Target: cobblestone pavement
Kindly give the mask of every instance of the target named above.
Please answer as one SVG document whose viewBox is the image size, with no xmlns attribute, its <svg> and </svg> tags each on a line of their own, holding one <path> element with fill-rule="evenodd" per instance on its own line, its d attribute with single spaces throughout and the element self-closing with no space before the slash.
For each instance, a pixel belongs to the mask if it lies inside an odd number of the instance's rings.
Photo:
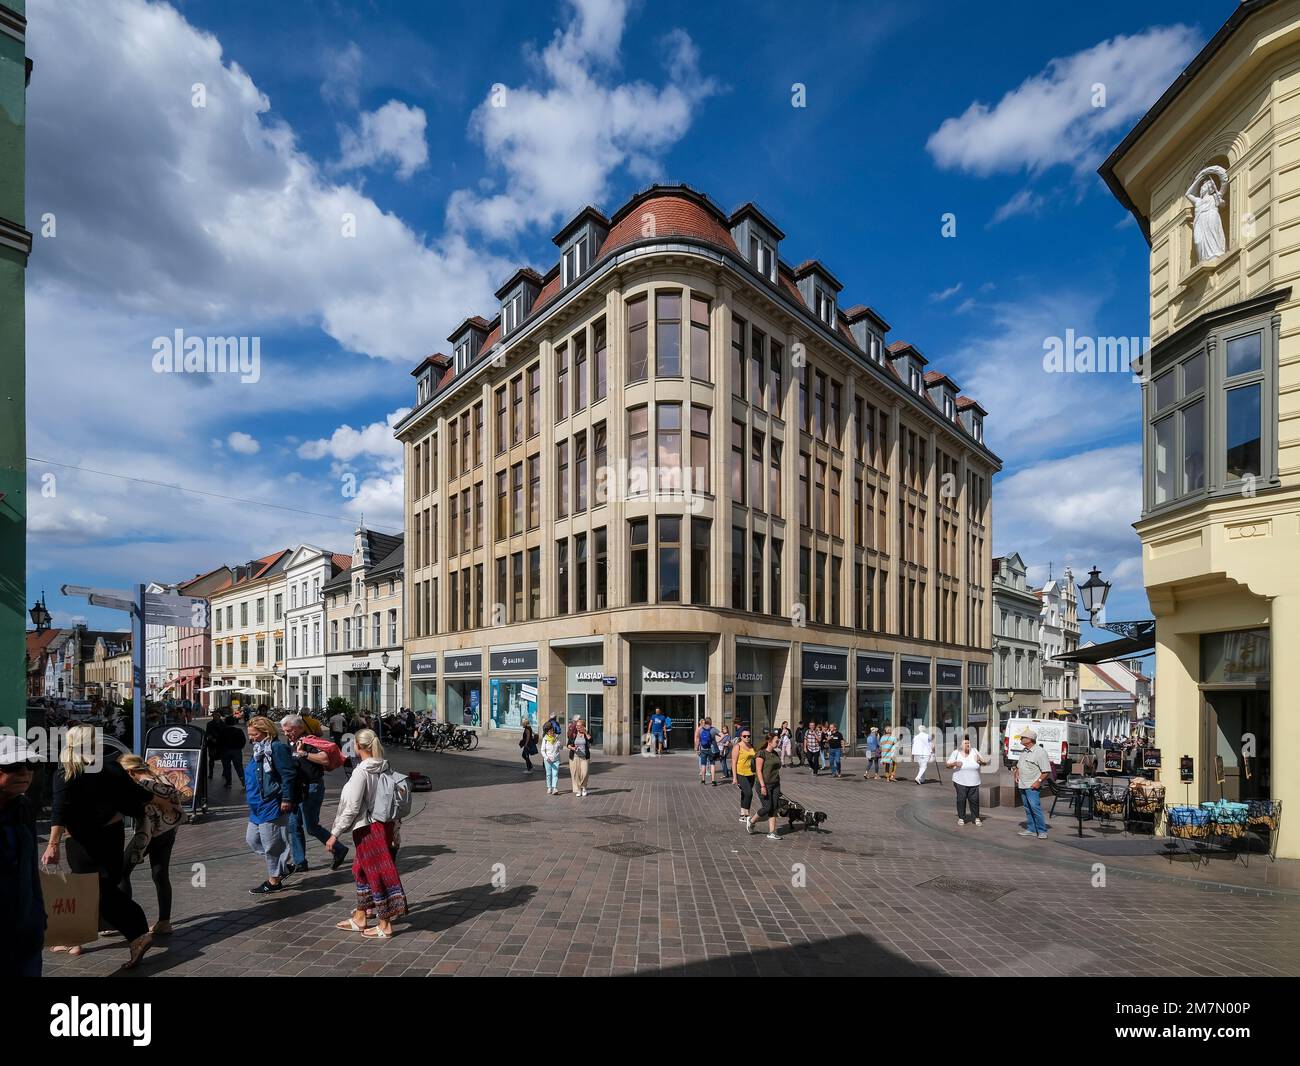
<svg viewBox="0 0 1300 1066">
<path fill-rule="evenodd" d="M 956 827 L 949 784 L 863 782 L 860 759 L 846 760 L 844 779 L 815 778 L 804 768 L 785 770 L 784 792 L 830 815 L 823 832 L 791 831 L 776 842 L 743 833 L 734 788 L 700 786 L 692 757 L 595 759 L 587 798 L 572 797 L 566 770 L 558 797 L 547 797 L 542 770 L 525 776 L 513 747 L 493 745 L 470 754 L 394 752 L 396 766 L 430 773 L 436 791 L 417 794 L 415 812 L 405 825 L 399 866 L 413 911 L 392 941 L 370 941 L 334 930 L 354 898 L 349 871 L 329 872 L 322 847 L 310 841 L 309 860 L 323 866 L 291 878 L 286 892 L 265 899 L 248 896 L 264 867 L 244 846 L 245 809 L 239 792 L 198 825 L 181 827 L 173 862 L 175 933 L 148 956 L 138 976 L 626 974 L 739 975 L 1294 975 L 1300 973 L 1300 893 L 1256 893 L 1266 861 L 1256 858 L 1234 888 L 1191 884 L 1185 867 L 1148 855 L 1107 858 L 1058 843 L 1074 824 L 1061 816 L 1048 842 L 1018 838 L 1018 809 L 987 810 L 983 827 Z M 79 958 L 46 952 L 47 975 L 108 975 L 126 958 L 117 936 L 102 939 Z M 147 870 L 136 870 L 135 893 L 152 918 L 155 904 Z M 335 773 L 324 817 L 327 828 L 343 775 Z M 191 884 L 194 863 L 202 863 L 206 886 Z M 1218 866 L 1197 876 L 1223 883 Z M 229 797 L 217 777 L 214 799 Z"/>
</svg>

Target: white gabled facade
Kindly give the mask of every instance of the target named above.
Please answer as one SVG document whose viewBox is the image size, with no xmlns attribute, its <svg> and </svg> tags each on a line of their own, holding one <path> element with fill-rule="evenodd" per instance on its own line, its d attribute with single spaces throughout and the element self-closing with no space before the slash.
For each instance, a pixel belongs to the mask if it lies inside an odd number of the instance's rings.
<svg viewBox="0 0 1300 1066">
<path fill-rule="evenodd" d="M 1077 663 L 1060 663 L 1053 657 L 1078 650 L 1080 635 L 1076 591 L 1071 568 L 1067 568 L 1061 578 L 1050 581 L 1038 592 L 1041 604 L 1039 632 L 1042 690 L 1041 704 L 1044 711 L 1079 711 L 1079 671 Z"/>
<path fill-rule="evenodd" d="M 296 710 L 307 709 L 323 711 L 325 706 L 327 670 L 325 599 L 322 592 L 323 586 L 344 567 L 349 558 L 305 543 L 294 551 L 285 568 L 285 576 L 286 706 Z"/>
<path fill-rule="evenodd" d="M 238 697 L 243 706 L 265 703 L 271 706 L 284 706 L 285 693 L 284 678 L 284 607 L 287 588 L 284 567 L 293 549 L 285 549 L 268 556 L 233 568 L 236 580 L 230 587 L 211 596 L 211 678 L 214 684 L 224 686 L 245 686 L 260 689 L 261 695 L 245 694 Z M 213 707 L 228 707 L 232 698 L 216 692 L 211 694 Z"/>
</svg>

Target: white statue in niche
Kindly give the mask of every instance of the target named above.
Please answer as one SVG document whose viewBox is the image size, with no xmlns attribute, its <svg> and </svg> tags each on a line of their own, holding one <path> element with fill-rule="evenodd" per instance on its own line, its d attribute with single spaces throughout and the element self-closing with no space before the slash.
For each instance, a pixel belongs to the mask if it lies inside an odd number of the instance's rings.
<svg viewBox="0 0 1300 1066">
<path fill-rule="evenodd" d="M 1201 170 L 1188 188 L 1186 197 L 1194 205 L 1193 239 L 1199 263 L 1205 263 L 1221 257 L 1226 251 L 1226 241 L 1219 209 L 1225 202 L 1223 192 L 1227 184 L 1227 171 L 1222 167 L 1212 165 Z M 1218 185 L 1215 181 L 1215 175 L 1220 180 Z"/>
</svg>

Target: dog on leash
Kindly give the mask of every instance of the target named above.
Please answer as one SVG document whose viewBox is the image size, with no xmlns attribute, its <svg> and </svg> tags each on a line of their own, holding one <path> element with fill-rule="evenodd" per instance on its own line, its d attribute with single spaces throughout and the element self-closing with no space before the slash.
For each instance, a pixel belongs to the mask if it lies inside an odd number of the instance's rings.
<svg viewBox="0 0 1300 1066">
<path fill-rule="evenodd" d="M 787 819 L 790 831 L 794 828 L 796 823 L 801 823 L 805 831 L 816 828 L 821 831 L 820 826 L 826 821 L 828 816 L 825 812 L 810 810 L 797 801 L 783 796 L 778 804 L 777 811 L 778 816 Z"/>
</svg>

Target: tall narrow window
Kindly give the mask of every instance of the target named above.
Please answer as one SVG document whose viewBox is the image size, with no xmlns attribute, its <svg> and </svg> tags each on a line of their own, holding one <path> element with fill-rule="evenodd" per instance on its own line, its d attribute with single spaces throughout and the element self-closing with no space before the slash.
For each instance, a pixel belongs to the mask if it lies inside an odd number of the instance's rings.
<svg viewBox="0 0 1300 1066">
<path fill-rule="evenodd" d="M 628 416 L 629 463 L 629 480 L 628 491 L 631 496 L 645 493 L 648 489 L 649 444 L 648 409 L 644 406 L 629 409 Z"/>
<path fill-rule="evenodd" d="M 674 403 L 661 403 L 656 405 L 656 462 L 659 493 L 676 493 L 681 491 L 682 438 L 681 405 Z"/>
<path fill-rule="evenodd" d="M 588 600 L 588 554 L 587 535 L 583 533 L 575 536 L 574 540 L 575 550 L 574 573 L 575 577 L 575 605 L 577 611 L 584 612 L 589 609 Z"/>
<path fill-rule="evenodd" d="M 813 427 L 812 432 L 815 438 L 826 440 L 827 424 L 826 399 L 827 376 L 819 369 L 815 374 L 815 387 L 813 411 Z"/>
<path fill-rule="evenodd" d="M 629 602 L 636 604 L 648 602 L 648 519 L 634 519 L 629 522 L 630 561 L 629 582 Z"/>
<path fill-rule="evenodd" d="M 681 598 L 681 519 L 676 516 L 662 516 L 657 519 L 657 564 L 658 598 L 659 602 L 679 602 Z"/>
<path fill-rule="evenodd" d="M 750 506 L 757 510 L 762 510 L 764 505 L 763 497 L 764 477 L 764 451 L 765 435 L 759 431 L 752 431 L 751 436 L 751 442 L 749 472 L 749 494 Z"/>
<path fill-rule="evenodd" d="M 607 429 L 605 422 L 599 422 L 592 430 L 593 442 L 594 481 L 595 485 L 593 506 L 600 506 L 608 501 L 608 483 L 609 479 Z"/>
<path fill-rule="evenodd" d="M 541 617 L 541 577 L 540 548 L 531 548 L 528 552 L 528 616 L 530 620 L 535 620 Z"/>
<path fill-rule="evenodd" d="M 513 378 L 510 384 L 511 404 L 511 438 L 513 446 L 523 443 L 526 429 L 524 408 L 523 385 L 523 377 L 520 375 Z"/>
<path fill-rule="evenodd" d="M 573 343 L 574 378 L 574 412 L 582 410 L 587 406 L 589 383 L 588 364 L 585 332 L 581 332 L 575 336 Z"/>
<path fill-rule="evenodd" d="M 495 597 L 494 620 L 498 618 L 504 619 L 509 601 L 508 574 L 508 560 L 504 556 L 496 559 L 496 579 L 494 593 Z"/>
<path fill-rule="evenodd" d="M 826 464 L 819 461 L 816 465 L 816 477 L 813 488 L 813 501 L 812 524 L 813 528 L 819 530 L 826 530 L 826 510 L 825 506 L 827 471 Z"/>
<path fill-rule="evenodd" d="M 769 613 L 773 615 L 780 615 L 782 611 L 782 560 L 783 542 L 777 539 L 773 539 L 770 546 L 769 555 Z"/>
<path fill-rule="evenodd" d="M 690 555 L 691 577 L 691 590 L 690 603 L 698 605 L 707 605 L 710 601 L 709 583 L 710 579 L 709 565 L 710 547 L 709 543 L 711 524 L 709 518 L 692 517 L 690 525 L 691 535 Z"/>
<path fill-rule="evenodd" d="M 799 547 L 799 601 L 806 615 L 811 611 L 811 552 L 809 548 Z"/>
<path fill-rule="evenodd" d="M 527 461 L 528 467 L 528 529 L 535 529 L 540 526 L 541 479 L 539 455 L 534 455 L 529 457 Z"/>
<path fill-rule="evenodd" d="M 524 473 L 524 467 L 522 462 L 514 465 L 511 469 L 512 523 L 512 534 L 519 534 L 524 532 L 524 491 L 523 487 Z"/>
<path fill-rule="evenodd" d="M 495 396 L 496 424 L 496 454 L 504 453 L 508 445 L 507 412 L 507 388 L 503 386 L 496 390 Z"/>
<path fill-rule="evenodd" d="M 462 463 L 461 474 L 467 474 L 473 465 L 473 456 L 471 432 L 471 412 L 467 410 L 461 415 Z"/>
<path fill-rule="evenodd" d="M 769 442 L 769 455 L 768 512 L 776 517 L 782 515 L 781 470 L 781 460 L 783 447 L 780 441 L 774 439 Z"/>
<path fill-rule="evenodd" d="M 813 617 L 816 622 L 825 623 L 826 573 L 827 555 L 823 552 L 816 552 L 816 568 L 814 576 L 813 599 Z"/>
<path fill-rule="evenodd" d="M 691 409 L 691 485 L 694 491 L 707 494 L 711 492 L 710 483 L 709 440 L 711 411 L 707 408 L 694 406 Z"/>
<path fill-rule="evenodd" d="M 541 385 L 540 364 L 535 364 L 527 370 L 528 400 L 527 427 L 527 434 L 529 438 L 536 436 L 540 431 Z"/>
<path fill-rule="evenodd" d="M 524 582 L 524 552 L 517 552 L 511 555 L 511 622 L 523 621 L 525 583 Z"/>
<path fill-rule="evenodd" d="M 569 542 L 565 537 L 556 541 L 556 550 L 557 582 L 556 614 L 561 617 L 567 616 L 569 612 Z"/>
<path fill-rule="evenodd" d="M 745 320 L 733 314 L 731 325 L 731 369 L 733 394 L 743 398 L 745 391 L 746 378 L 745 371 L 746 363 L 745 340 Z"/>
<path fill-rule="evenodd" d="M 801 525 L 807 527 L 810 523 L 811 500 L 810 471 L 810 456 L 806 453 L 800 453 L 799 460 L 799 520 Z"/>
<path fill-rule="evenodd" d="M 733 503 L 744 505 L 745 495 L 744 459 L 746 447 L 746 432 L 745 423 L 733 420 L 732 425 L 730 482 L 730 491 Z"/>
<path fill-rule="evenodd" d="M 627 302 L 628 337 L 627 348 L 627 382 L 632 383 L 646 380 L 648 352 L 647 327 L 647 297 L 641 296 Z"/>
<path fill-rule="evenodd" d="M 706 382 L 711 380 L 710 368 L 709 327 L 710 302 L 701 296 L 693 295 L 691 299 L 691 322 L 690 345 L 691 375 L 693 379 Z"/>
<path fill-rule="evenodd" d="M 556 348 L 555 354 L 556 392 L 555 417 L 556 421 L 560 421 L 568 417 L 568 387 L 569 383 L 568 350 L 566 345 L 561 345 Z"/>
<path fill-rule="evenodd" d="M 839 626 L 841 622 L 841 591 L 842 559 L 833 556 L 831 560 L 830 587 L 830 605 L 829 620 L 831 625 Z"/>
<path fill-rule="evenodd" d="M 499 471 L 496 475 L 496 540 L 503 540 L 509 535 L 509 519 L 507 475 L 506 471 Z"/>
<path fill-rule="evenodd" d="M 777 417 L 782 417 L 783 389 L 783 346 L 773 339 L 769 344 L 770 352 L 771 380 L 769 391 L 769 408 L 772 414 Z"/>
<path fill-rule="evenodd" d="M 832 536 L 838 537 L 842 535 L 841 471 L 832 467 L 830 474 L 830 500 L 829 531 Z"/>
<path fill-rule="evenodd" d="M 681 377 L 681 292 L 658 292 L 656 298 L 656 377 Z"/>
<path fill-rule="evenodd" d="M 607 393 L 608 356 L 605 318 L 601 317 L 592 326 L 593 346 L 592 402 L 604 399 Z"/>
<path fill-rule="evenodd" d="M 594 545 L 593 553 L 594 591 L 594 605 L 596 609 L 604 609 L 608 604 L 608 566 L 607 533 L 605 528 L 601 527 L 593 531 Z"/>
<path fill-rule="evenodd" d="M 587 433 L 584 429 L 574 439 L 574 514 L 585 512 L 588 506 L 589 485 L 588 478 L 588 442 Z"/>
<path fill-rule="evenodd" d="M 731 608 L 744 611 L 747 605 L 745 582 L 746 570 L 745 562 L 746 530 L 742 527 L 733 527 L 731 541 Z"/>
<path fill-rule="evenodd" d="M 750 563 L 751 609 L 753 613 L 763 613 L 763 603 L 764 562 L 763 557 L 765 539 L 764 535 L 756 533 L 752 535 Z"/>
<path fill-rule="evenodd" d="M 798 385 L 800 427 L 803 432 L 808 432 L 810 428 L 810 403 L 808 385 L 808 379 L 809 369 L 806 361 L 798 370 L 799 387 Z"/>
<path fill-rule="evenodd" d="M 842 405 L 842 386 L 837 382 L 832 380 L 830 384 L 830 398 L 829 439 L 831 444 L 836 447 L 840 447 L 840 440 L 842 429 L 841 415 Z"/>
<path fill-rule="evenodd" d="M 557 463 L 556 500 L 556 518 L 567 517 L 569 511 L 569 446 L 568 441 L 561 441 L 556 446 Z"/>
<path fill-rule="evenodd" d="M 764 390 L 766 375 L 766 338 L 764 333 L 755 328 L 751 330 L 751 348 L 749 394 L 751 403 L 755 406 L 760 408 L 764 407 Z"/>
</svg>

